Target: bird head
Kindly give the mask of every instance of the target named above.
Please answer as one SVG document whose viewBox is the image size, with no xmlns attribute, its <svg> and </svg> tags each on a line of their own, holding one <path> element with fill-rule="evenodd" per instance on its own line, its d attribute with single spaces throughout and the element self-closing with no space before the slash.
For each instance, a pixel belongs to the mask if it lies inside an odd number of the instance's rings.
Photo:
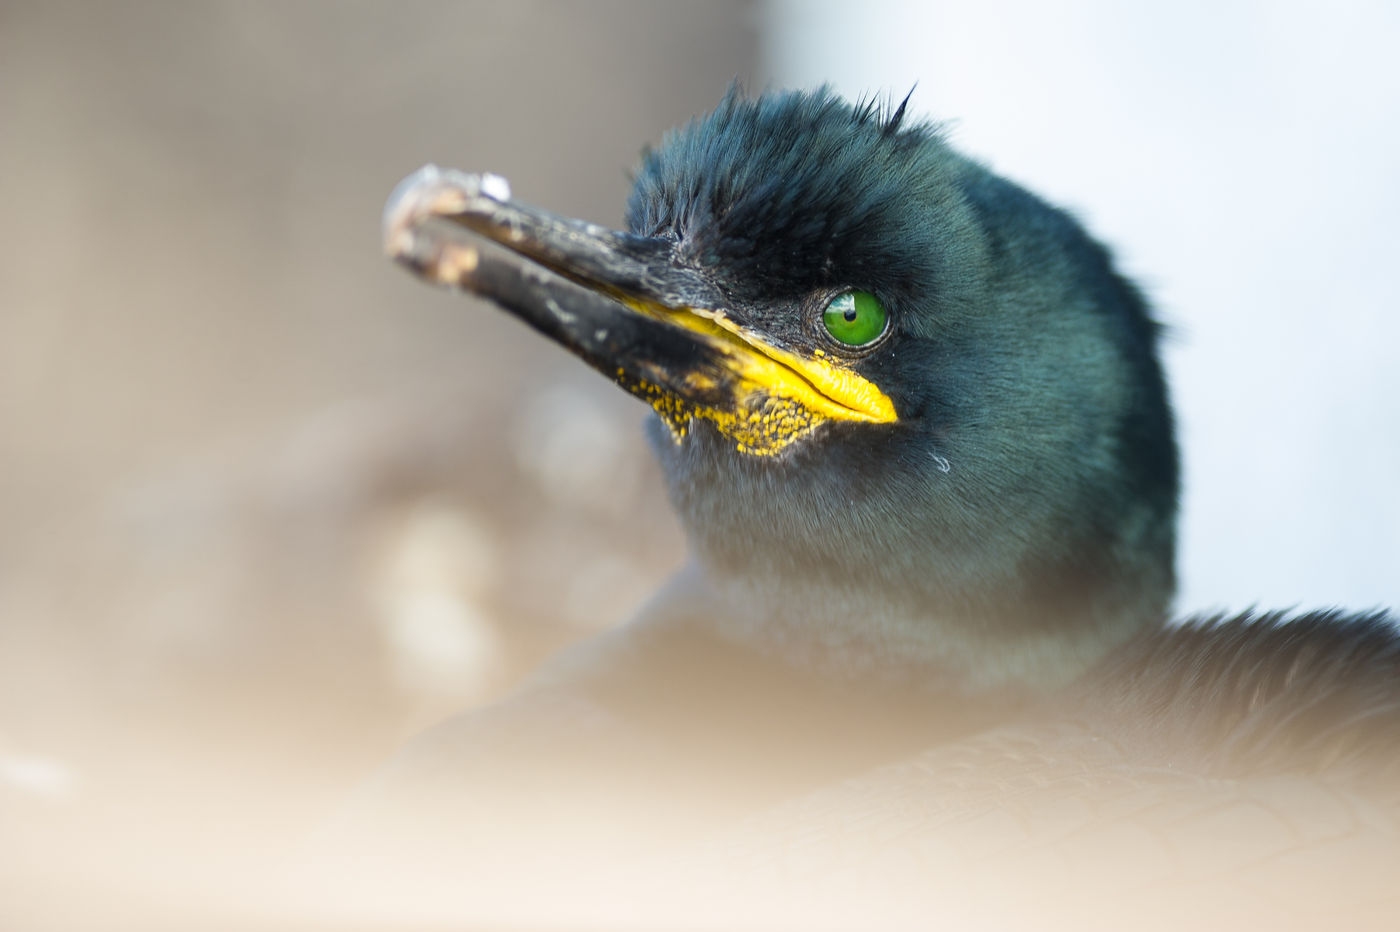
<svg viewBox="0 0 1400 932">
<path fill-rule="evenodd" d="M 1073 219 L 950 149 L 936 129 L 873 103 L 852 106 L 826 91 L 745 97 L 735 89 L 712 112 L 672 132 L 642 157 L 622 232 L 557 217 L 511 200 L 502 180 L 425 168 L 399 186 L 386 209 L 386 247 L 420 276 L 488 296 L 653 406 L 653 442 L 696 560 L 734 635 L 835 667 L 930 668 L 972 689 L 1061 683 L 1144 625 L 1160 621 L 1171 594 L 1178 463 L 1153 323 L 1139 294 Z"/>
</svg>

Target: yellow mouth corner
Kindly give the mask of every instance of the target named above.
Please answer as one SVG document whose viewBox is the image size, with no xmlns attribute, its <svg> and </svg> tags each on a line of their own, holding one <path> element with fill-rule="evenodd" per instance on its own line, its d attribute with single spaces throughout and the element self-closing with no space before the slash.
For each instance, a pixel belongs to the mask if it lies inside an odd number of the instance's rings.
<svg viewBox="0 0 1400 932">
<path fill-rule="evenodd" d="M 731 387 L 735 403 L 733 408 L 718 408 L 679 397 L 640 379 L 622 386 L 648 401 L 661 416 L 678 444 L 686 437 L 692 417 L 710 421 L 723 434 L 736 442 L 738 452 L 756 455 L 775 455 L 828 420 L 873 423 L 894 423 L 898 417 L 891 399 L 872 382 L 820 353 L 809 358 L 775 346 L 735 324 L 721 312 L 695 308 L 671 308 L 624 298 L 624 303 L 633 310 L 701 335 L 720 352 L 734 381 Z"/>
</svg>

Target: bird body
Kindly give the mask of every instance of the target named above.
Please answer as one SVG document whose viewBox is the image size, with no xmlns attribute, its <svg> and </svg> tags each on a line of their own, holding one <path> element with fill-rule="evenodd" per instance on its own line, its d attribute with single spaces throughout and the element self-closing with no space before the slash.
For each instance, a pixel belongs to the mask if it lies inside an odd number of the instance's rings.
<svg viewBox="0 0 1400 932">
<path fill-rule="evenodd" d="M 1376 814 L 1373 852 L 1400 853 L 1400 642 L 1385 616 L 1236 619 L 1167 627 L 1173 582 L 1178 460 L 1153 321 L 1142 297 L 1073 218 L 951 150 L 934 127 L 821 91 L 745 97 L 738 91 L 643 155 L 622 233 L 524 207 L 479 177 L 427 168 L 404 182 L 385 211 L 388 251 L 422 278 L 479 292 L 567 348 L 655 409 L 648 427 L 692 559 L 629 625 L 558 658 L 502 703 L 445 724 L 417 741 L 365 796 L 377 864 L 402 868 L 469 915 L 529 864 L 527 890 L 556 889 L 586 861 L 581 889 L 636 892 L 639 864 L 682 864 L 659 903 L 716 906 L 699 877 L 754 894 L 727 916 L 805 924 L 825 907 L 794 908 L 791 890 L 823 891 L 812 903 L 908 906 L 900 921 L 987 903 L 967 891 L 1017 882 L 1029 903 L 1037 871 L 992 876 L 968 844 L 1062 867 L 1113 853 L 1112 829 L 1135 824 L 1153 838 L 1173 836 L 1173 800 L 1247 798 L 1250 786 L 1274 779 L 1304 779 Z M 1281 817 L 1293 852 L 1308 850 L 1308 802 Z M 1144 883 L 1167 899 L 1187 881 L 1160 870 Z M 1076 900 L 1071 880 L 1040 891 L 1062 905 Z M 1065 857 L 1060 836 L 1098 839 Z"/>
</svg>

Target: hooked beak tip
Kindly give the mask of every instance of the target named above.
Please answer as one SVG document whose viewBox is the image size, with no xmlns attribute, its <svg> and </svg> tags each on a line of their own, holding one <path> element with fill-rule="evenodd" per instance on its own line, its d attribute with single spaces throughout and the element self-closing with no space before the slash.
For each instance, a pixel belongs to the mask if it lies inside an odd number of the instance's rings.
<svg viewBox="0 0 1400 932">
<path fill-rule="evenodd" d="M 502 202 L 510 198 L 510 185 L 503 176 L 488 173 L 480 175 L 442 169 L 430 162 L 401 181 L 390 194 L 382 214 L 382 242 L 385 253 L 392 259 L 441 284 L 459 288 L 465 277 L 475 270 L 480 254 L 472 246 L 423 235 L 424 225 L 434 218 L 448 219 L 466 213 L 476 201 Z"/>
<path fill-rule="evenodd" d="M 502 176 L 490 173 L 473 174 L 441 169 L 430 162 L 406 177 L 391 192 L 383 211 L 381 225 L 383 248 L 388 256 L 398 261 L 411 257 L 418 245 L 417 231 L 432 218 L 449 218 L 462 214 L 476 201 L 504 202 L 512 196 L 509 182 Z"/>
</svg>

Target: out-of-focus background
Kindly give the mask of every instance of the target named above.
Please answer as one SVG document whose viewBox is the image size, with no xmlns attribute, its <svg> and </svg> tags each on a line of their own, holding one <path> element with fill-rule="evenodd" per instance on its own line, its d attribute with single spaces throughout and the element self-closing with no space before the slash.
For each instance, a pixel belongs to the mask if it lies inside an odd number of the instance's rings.
<svg viewBox="0 0 1400 932">
<path fill-rule="evenodd" d="M 506 174 L 521 199 L 616 226 L 638 148 L 716 101 L 736 75 L 752 85 L 833 83 L 848 94 L 912 87 L 916 112 L 950 118 L 954 142 L 1075 211 L 1114 246 L 1173 327 L 1169 357 L 1188 459 L 1181 607 L 1400 602 L 1400 393 L 1397 254 L 1400 71 L 1389 62 L 1400 16 L 1384 5 L 1175 4 L 1151 14 L 1110 4 L 811 2 L 621 3 L 63 2 L 0 2 L 0 774 L 0 927 L 100 927 L 117 914 L 223 894 L 318 824 L 350 788 L 409 735 L 456 710 L 491 699 L 557 646 L 624 619 L 684 555 L 639 428 L 644 408 L 488 306 L 423 287 L 380 257 L 379 212 L 392 185 L 424 161 Z"/>
<path fill-rule="evenodd" d="M 0 928 L 106 926 L 109 897 L 138 917 L 224 895 L 290 848 L 409 736 L 454 711 L 491 698 L 558 645 L 625 619 L 684 555 L 640 429 L 644 408 L 491 307 L 422 286 L 383 258 L 378 223 L 396 181 L 427 161 L 508 174 L 519 197 L 617 227 L 640 146 L 715 102 L 736 75 L 753 76 L 757 25 L 750 3 L 490 2 L 38 2 L 0 6 L 0 630 Z"/>
</svg>

